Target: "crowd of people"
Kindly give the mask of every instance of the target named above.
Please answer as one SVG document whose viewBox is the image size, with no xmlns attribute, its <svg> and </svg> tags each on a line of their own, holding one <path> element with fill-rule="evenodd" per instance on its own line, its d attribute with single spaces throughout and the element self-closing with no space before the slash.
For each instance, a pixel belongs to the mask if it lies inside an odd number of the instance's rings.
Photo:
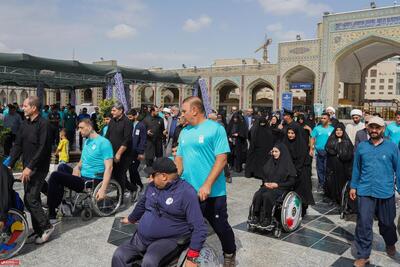
<svg viewBox="0 0 400 267">
<path fill-rule="evenodd" d="M 254 194 L 253 203 L 255 215 L 251 223 L 267 226 L 271 223 L 271 211 L 275 200 L 284 192 L 293 190 L 301 197 L 303 217 L 309 206 L 315 204 L 311 177 L 313 157 L 316 162 L 318 181 L 317 191 L 324 195 L 324 202 L 340 206 L 344 185 L 350 180 L 350 198 L 358 215 L 355 240 L 358 251 L 355 266 L 365 266 L 369 261 L 372 242 L 372 226 L 374 215 L 378 218 L 380 231 L 385 241 L 388 255 L 394 256 L 397 236 L 394 220 L 396 211 L 395 202 L 395 178 L 399 189 L 400 173 L 399 143 L 400 139 L 400 112 L 396 113 L 396 121 L 388 125 L 377 114 L 371 115 L 357 109 L 351 111 L 352 122 L 346 125 L 337 119 L 334 107 L 328 107 L 316 122 L 315 114 L 289 111 L 270 113 L 259 112 L 255 114 L 252 108 L 243 112 L 234 107 L 228 115 L 213 110 L 207 117 L 201 98 L 191 97 L 184 100 L 181 107 L 160 108 L 154 105 L 126 110 L 119 101 L 114 104 L 110 114 L 104 114 L 104 127 L 99 130 L 97 122 L 99 110 L 89 115 L 85 107 L 78 116 L 72 105 L 59 109 L 57 105 L 41 108 L 38 97 L 29 97 L 23 102 L 22 115 L 18 105 L 10 105 L 3 112 L 3 126 L 10 128 L 4 147 L 5 154 L 11 156 L 10 167 L 22 156 L 23 170 L 21 179 L 24 183 L 26 208 L 31 212 L 35 242 L 41 244 L 48 241 L 57 220 L 56 212 L 62 200 L 64 186 L 81 193 L 88 178 L 104 182 L 95 198 L 104 199 L 109 181 L 112 177 L 120 184 L 123 192 L 132 193 L 145 189 L 139 173 L 139 165 L 144 164 L 151 180 L 142 197 L 131 214 L 122 220 L 123 224 L 140 222 L 138 230 L 132 239 L 118 248 L 113 257 L 113 266 L 126 266 L 137 256 L 145 253 L 142 266 L 156 266 L 164 256 L 175 248 L 178 237 L 190 234 L 191 238 L 186 266 L 195 266 L 201 248 L 207 236 L 203 217 L 207 220 L 219 238 L 224 252 L 224 267 L 235 266 L 236 247 L 234 234 L 228 222 L 226 184 L 232 182 L 232 174 L 237 173 L 248 178 L 253 177 L 261 180 L 261 188 Z M 73 168 L 68 165 L 70 151 L 74 143 L 77 130 L 79 134 L 80 162 Z M 59 158 L 60 164 L 57 171 L 52 173 L 46 183 L 51 154 L 54 149 Z M 48 215 L 43 212 L 40 197 L 41 192 L 47 194 Z"/>
</svg>

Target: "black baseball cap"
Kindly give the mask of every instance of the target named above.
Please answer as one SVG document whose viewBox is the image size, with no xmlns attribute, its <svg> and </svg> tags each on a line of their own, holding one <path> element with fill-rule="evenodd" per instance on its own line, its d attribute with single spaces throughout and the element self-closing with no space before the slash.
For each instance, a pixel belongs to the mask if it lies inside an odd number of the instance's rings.
<svg viewBox="0 0 400 267">
<path fill-rule="evenodd" d="M 170 174 L 177 173 L 177 168 L 174 162 L 174 161 L 169 158 L 165 157 L 160 158 L 156 159 L 151 167 L 147 167 L 143 170 L 149 175 L 153 175 L 155 173 L 165 173 Z"/>
</svg>

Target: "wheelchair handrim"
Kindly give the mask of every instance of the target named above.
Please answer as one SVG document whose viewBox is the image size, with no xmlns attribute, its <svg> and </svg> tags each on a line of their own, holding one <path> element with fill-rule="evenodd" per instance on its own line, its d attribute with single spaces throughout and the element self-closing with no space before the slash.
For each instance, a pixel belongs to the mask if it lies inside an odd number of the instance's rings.
<svg viewBox="0 0 400 267">
<path fill-rule="evenodd" d="M 93 205 L 93 209 L 98 216 L 109 216 L 116 212 L 120 206 L 122 199 L 122 190 L 119 184 L 119 183 L 114 180 L 111 180 L 107 189 L 107 195 L 106 199 L 99 201 L 97 201 L 95 197 L 101 186 L 101 183 L 97 185 L 97 186 L 93 193 L 92 200 Z M 110 193 L 114 194 L 114 197 L 109 197 Z"/>
<path fill-rule="evenodd" d="M 11 258 L 17 254 L 21 250 L 25 243 L 28 236 L 29 226 L 27 221 L 24 215 L 21 211 L 12 209 L 8 213 L 9 215 L 7 223 L 11 223 L 6 230 L 7 232 L 9 229 L 9 238 L 6 240 L 1 240 L 0 249 L 0 260 L 5 260 Z M 2 253 L 5 251 L 9 251 L 9 253 Z M 2 230 L 2 235 L 4 232 Z"/>
</svg>

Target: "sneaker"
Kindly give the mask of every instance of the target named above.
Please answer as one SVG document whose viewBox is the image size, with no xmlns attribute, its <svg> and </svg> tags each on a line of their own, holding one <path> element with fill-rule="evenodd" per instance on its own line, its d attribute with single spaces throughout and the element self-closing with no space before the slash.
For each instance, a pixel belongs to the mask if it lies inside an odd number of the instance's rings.
<svg viewBox="0 0 400 267">
<path fill-rule="evenodd" d="M 358 260 L 354 261 L 353 266 L 356 267 L 364 267 L 369 264 L 369 258 L 365 259 L 356 259 Z"/>
<path fill-rule="evenodd" d="M 54 232 L 55 228 L 53 225 L 48 229 L 47 229 L 43 232 L 41 236 L 36 238 L 35 243 L 36 244 L 38 245 L 43 244 L 48 241 L 52 233 Z"/>
<path fill-rule="evenodd" d="M 30 234 L 27 238 L 26 243 L 27 244 L 31 244 L 35 242 L 36 238 L 38 238 L 38 235 L 35 233 Z"/>
<path fill-rule="evenodd" d="M 236 257 L 235 259 L 236 253 L 229 254 L 225 254 L 224 252 L 224 260 L 223 267 L 235 267 L 236 265 Z"/>
</svg>

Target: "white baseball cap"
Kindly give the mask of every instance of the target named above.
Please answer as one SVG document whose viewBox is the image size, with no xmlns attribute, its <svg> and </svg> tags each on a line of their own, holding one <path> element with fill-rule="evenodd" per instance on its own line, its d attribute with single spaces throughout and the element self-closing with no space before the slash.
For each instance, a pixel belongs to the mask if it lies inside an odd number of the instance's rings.
<svg viewBox="0 0 400 267">
<path fill-rule="evenodd" d="M 369 125 L 375 124 L 381 127 L 385 126 L 385 123 L 383 119 L 377 116 L 374 116 L 370 118 L 368 124 Z"/>
</svg>

